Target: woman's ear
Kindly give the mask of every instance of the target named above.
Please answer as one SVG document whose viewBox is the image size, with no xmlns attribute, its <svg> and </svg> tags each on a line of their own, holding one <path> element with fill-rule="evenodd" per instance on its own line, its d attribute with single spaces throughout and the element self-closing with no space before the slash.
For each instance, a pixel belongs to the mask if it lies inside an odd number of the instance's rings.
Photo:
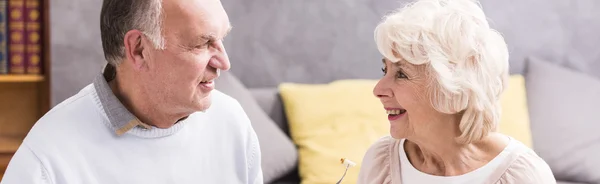
<svg viewBox="0 0 600 184">
<path fill-rule="evenodd" d="M 142 32 L 138 30 L 130 30 L 125 34 L 124 39 L 125 55 L 127 59 L 126 63 L 127 62 L 131 62 L 133 68 L 137 70 L 141 69 L 147 64 L 145 58 L 143 54 L 145 47 L 145 46 L 142 42 L 144 36 Z"/>
</svg>

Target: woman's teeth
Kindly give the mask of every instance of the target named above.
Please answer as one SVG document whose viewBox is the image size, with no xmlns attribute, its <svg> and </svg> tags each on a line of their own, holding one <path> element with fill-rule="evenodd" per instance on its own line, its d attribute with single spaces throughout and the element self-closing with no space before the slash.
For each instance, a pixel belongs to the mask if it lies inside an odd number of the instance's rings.
<svg viewBox="0 0 600 184">
<path fill-rule="evenodd" d="M 406 110 L 402 110 L 399 109 L 395 110 L 386 110 L 386 113 L 390 115 L 398 115 L 406 112 Z"/>
</svg>

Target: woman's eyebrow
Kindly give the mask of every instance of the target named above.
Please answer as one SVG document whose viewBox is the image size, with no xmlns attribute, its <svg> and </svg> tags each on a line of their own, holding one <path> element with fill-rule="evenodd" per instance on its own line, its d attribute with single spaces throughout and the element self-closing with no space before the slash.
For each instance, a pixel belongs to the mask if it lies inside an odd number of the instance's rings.
<svg viewBox="0 0 600 184">
<path fill-rule="evenodd" d="M 410 66 L 405 65 L 401 59 L 400 61 L 393 63 L 392 64 L 398 67 L 405 69 L 411 69 Z M 387 60 L 384 58 L 381 59 L 381 60 L 384 65 L 385 65 Z"/>
</svg>

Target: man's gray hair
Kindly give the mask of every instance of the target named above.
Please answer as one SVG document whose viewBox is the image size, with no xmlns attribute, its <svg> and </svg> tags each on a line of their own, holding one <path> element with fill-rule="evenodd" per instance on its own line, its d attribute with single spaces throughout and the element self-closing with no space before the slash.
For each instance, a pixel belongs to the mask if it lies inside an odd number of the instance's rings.
<svg viewBox="0 0 600 184">
<path fill-rule="evenodd" d="M 102 44 L 104 52 L 105 58 L 112 66 L 117 66 L 125 56 L 124 37 L 127 32 L 135 29 L 140 31 L 150 39 L 156 49 L 165 49 L 165 41 L 162 35 L 161 27 L 162 21 L 162 0 L 103 0 L 100 23 Z"/>
</svg>

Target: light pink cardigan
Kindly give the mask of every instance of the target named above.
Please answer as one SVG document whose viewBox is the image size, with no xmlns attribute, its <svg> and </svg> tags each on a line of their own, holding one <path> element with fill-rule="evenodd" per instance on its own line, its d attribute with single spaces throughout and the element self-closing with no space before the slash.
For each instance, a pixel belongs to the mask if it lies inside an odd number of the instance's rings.
<svg viewBox="0 0 600 184">
<path fill-rule="evenodd" d="M 523 145 L 509 155 L 506 160 L 489 179 L 487 184 L 556 184 L 556 181 L 548 165 L 532 150 Z M 360 184 L 401 184 L 401 180 L 399 156 L 399 148 L 400 140 L 387 136 L 380 139 L 373 145 L 369 149 L 366 153 L 363 159 L 357 183 Z"/>
</svg>

